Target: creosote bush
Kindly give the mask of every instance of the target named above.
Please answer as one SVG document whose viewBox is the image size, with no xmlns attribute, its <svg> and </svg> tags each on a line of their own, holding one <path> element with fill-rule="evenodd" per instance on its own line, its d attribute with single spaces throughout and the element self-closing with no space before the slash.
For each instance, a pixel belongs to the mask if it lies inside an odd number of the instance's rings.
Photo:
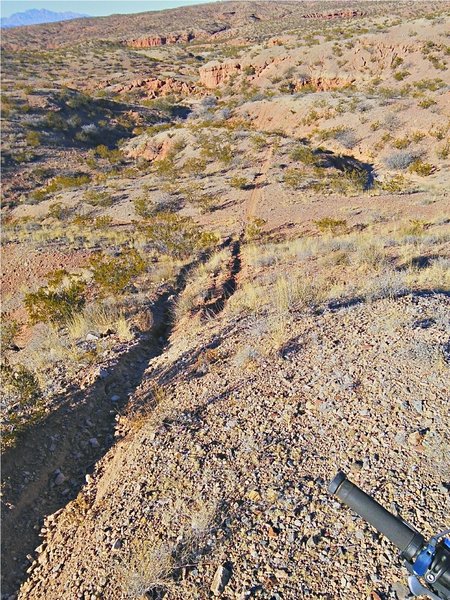
<svg viewBox="0 0 450 600">
<path fill-rule="evenodd" d="M 32 324 L 40 322 L 52 322 L 60 324 L 64 323 L 83 308 L 85 301 L 84 293 L 86 287 L 84 283 L 73 279 L 66 285 L 55 286 L 51 285 L 41 287 L 35 292 L 26 293 L 24 300 L 24 304 Z"/>
<path fill-rule="evenodd" d="M 346 220 L 335 219 L 327 217 L 321 219 L 313 222 L 322 233 L 332 233 L 334 234 L 343 232 L 347 226 Z"/>
<path fill-rule="evenodd" d="M 146 262 L 134 248 L 124 248 L 119 256 L 111 256 L 103 255 L 94 257 L 91 262 L 93 277 L 102 292 L 111 293 L 115 295 L 123 293 L 135 277 L 145 272 L 146 268 Z"/>
</svg>

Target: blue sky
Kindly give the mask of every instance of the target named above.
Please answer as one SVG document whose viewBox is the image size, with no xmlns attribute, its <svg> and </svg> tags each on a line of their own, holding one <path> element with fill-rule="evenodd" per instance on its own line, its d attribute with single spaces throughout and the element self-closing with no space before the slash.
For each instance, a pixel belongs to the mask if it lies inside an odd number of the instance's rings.
<svg viewBox="0 0 450 600">
<path fill-rule="evenodd" d="M 132 13 L 171 8 L 186 5 L 216 1 L 214 0 L 106 0 L 1 0 L 0 4 L 1 8 L 1 16 L 6 17 L 17 12 L 22 12 L 34 8 L 52 10 L 50 11 L 61 12 L 70 11 L 95 16 L 99 16 L 120 13 Z"/>
</svg>

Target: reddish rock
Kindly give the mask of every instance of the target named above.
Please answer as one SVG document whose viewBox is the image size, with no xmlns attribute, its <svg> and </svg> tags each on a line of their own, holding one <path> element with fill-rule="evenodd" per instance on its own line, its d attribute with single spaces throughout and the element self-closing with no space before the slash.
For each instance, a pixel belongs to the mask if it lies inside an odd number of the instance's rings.
<svg viewBox="0 0 450 600">
<path fill-rule="evenodd" d="M 242 68 L 241 64 L 237 61 L 233 60 L 229 60 L 222 63 L 216 61 L 208 63 L 199 69 L 200 83 L 206 87 L 212 89 L 229 80 L 232 75 L 240 73 Z"/>
</svg>

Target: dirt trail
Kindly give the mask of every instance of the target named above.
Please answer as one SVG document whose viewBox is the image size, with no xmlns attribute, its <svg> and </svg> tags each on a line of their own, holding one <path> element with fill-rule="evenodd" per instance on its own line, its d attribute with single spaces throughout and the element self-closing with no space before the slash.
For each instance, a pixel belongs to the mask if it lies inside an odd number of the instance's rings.
<svg viewBox="0 0 450 600">
<path fill-rule="evenodd" d="M 272 162 L 273 152 L 273 148 L 271 145 L 267 150 L 261 171 L 255 179 L 254 184 L 247 202 L 245 215 L 246 221 L 249 221 L 256 217 L 256 208 L 263 194 L 263 188 L 266 181 L 267 174 Z"/>
<path fill-rule="evenodd" d="M 84 390 L 74 388 L 59 400 L 59 407 L 23 435 L 15 447 L 5 452 L 2 463 L 3 469 L 2 536 L 2 587 L 4 592 L 13 593 L 19 586 L 29 565 L 28 555 L 32 554 L 39 542 L 38 536 L 44 517 L 63 507 L 77 495 L 95 464 L 114 443 L 114 430 L 117 416 L 126 405 L 128 398 L 139 385 L 150 360 L 161 353 L 169 332 L 166 328 L 168 304 L 171 291 L 167 291 L 158 298 L 153 308 L 154 328 L 123 355 L 108 369 L 104 370 L 93 384 Z"/>
<path fill-rule="evenodd" d="M 3 460 L 2 535 L 2 587 L 4 592 L 13 593 L 25 578 L 31 555 L 40 542 L 39 535 L 44 517 L 62 508 L 79 493 L 96 464 L 114 444 L 116 417 L 122 413 L 133 393 L 140 385 L 150 360 L 162 354 L 167 347 L 173 330 L 171 311 L 174 298 L 184 290 L 189 272 L 209 257 L 206 253 L 181 271 L 174 286 L 164 291 L 152 306 L 154 323 L 152 329 L 142 336 L 141 340 L 127 351 L 88 388 L 82 390 L 74 388 L 60 399 L 59 407 L 23 435 L 16 447 L 5 452 Z M 222 311 L 227 299 L 235 292 L 237 284 L 236 279 L 241 267 L 240 252 L 240 242 L 228 239 L 222 247 L 229 246 L 230 252 L 229 274 L 223 285 L 220 296 L 209 309 L 209 315 L 217 315 Z"/>
</svg>

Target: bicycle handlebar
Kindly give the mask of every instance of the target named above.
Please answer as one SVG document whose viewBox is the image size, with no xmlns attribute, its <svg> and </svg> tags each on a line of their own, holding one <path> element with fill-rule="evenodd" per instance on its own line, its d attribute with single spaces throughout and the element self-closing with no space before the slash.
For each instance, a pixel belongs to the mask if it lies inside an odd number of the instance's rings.
<svg viewBox="0 0 450 600">
<path fill-rule="evenodd" d="M 403 557 L 408 561 L 412 561 L 414 557 L 422 548 L 424 544 L 424 537 L 412 527 L 404 522 L 399 518 L 393 515 L 349 480 L 343 472 L 339 472 L 329 485 L 328 490 L 364 519 L 378 531 L 387 537 L 400 551 Z"/>
</svg>

